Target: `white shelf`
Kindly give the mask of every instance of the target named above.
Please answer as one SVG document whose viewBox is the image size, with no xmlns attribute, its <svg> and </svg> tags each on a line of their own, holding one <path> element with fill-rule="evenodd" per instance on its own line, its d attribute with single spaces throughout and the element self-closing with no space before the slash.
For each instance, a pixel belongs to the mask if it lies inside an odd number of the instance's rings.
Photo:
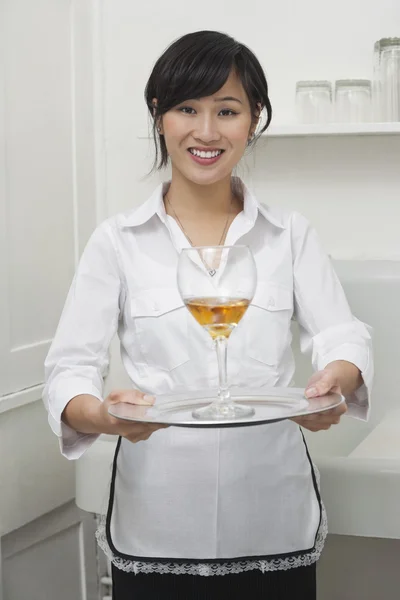
<svg viewBox="0 0 400 600">
<path fill-rule="evenodd" d="M 400 122 L 395 122 L 391 123 L 337 123 L 318 125 L 301 124 L 279 125 L 271 125 L 262 137 L 298 137 L 333 136 L 397 135 L 400 135 Z M 150 139 L 149 133 L 143 130 L 138 137 L 140 139 Z"/>
<path fill-rule="evenodd" d="M 335 123 L 319 125 L 303 124 L 281 125 L 272 125 L 263 135 L 263 137 L 295 137 L 318 136 L 343 136 L 350 135 L 354 136 L 365 135 L 400 135 L 400 121 L 393 123 Z"/>
</svg>

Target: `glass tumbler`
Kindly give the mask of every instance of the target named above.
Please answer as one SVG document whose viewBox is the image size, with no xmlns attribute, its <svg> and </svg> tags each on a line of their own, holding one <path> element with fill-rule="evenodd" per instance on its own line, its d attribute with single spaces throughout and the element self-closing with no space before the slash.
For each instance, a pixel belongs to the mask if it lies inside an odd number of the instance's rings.
<svg viewBox="0 0 400 600">
<path fill-rule="evenodd" d="M 373 62 L 373 68 L 372 91 L 372 117 L 373 121 L 377 122 L 381 122 L 383 120 L 382 107 L 382 84 L 381 80 L 380 59 L 380 40 L 374 43 Z"/>
<path fill-rule="evenodd" d="M 315 124 L 330 123 L 332 116 L 332 86 L 330 81 L 318 80 L 316 81 L 298 81 L 296 85 L 296 108 L 297 118 L 300 123 Z"/>
<path fill-rule="evenodd" d="M 372 97 L 371 90 L 372 86 L 370 80 L 358 79 L 345 79 L 336 81 L 335 86 L 335 101 L 334 105 L 335 121 L 343 123 L 345 122 L 349 123 L 370 122 L 372 117 Z"/>
<path fill-rule="evenodd" d="M 384 38 L 379 41 L 380 53 L 380 71 L 382 96 L 381 100 L 382 120 L 395 122 L 400 121 L 400 38 Z"/>
</svg>

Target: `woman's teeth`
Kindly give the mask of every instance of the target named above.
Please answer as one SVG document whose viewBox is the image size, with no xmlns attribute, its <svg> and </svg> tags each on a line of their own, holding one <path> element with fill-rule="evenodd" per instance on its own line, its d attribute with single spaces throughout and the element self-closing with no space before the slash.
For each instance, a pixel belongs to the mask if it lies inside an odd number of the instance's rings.
<svg viewBox="0 0 400 600">
<path fill-rule="evenodd" d="M 202 158 L 208 158 L 208 159 L 217 157 L 218 156 L 222 153 L 222 150 L 214 151 L 201 151 L 194 149 L 189 149 L 189 150 L 192 155 Z"/>
</svg>

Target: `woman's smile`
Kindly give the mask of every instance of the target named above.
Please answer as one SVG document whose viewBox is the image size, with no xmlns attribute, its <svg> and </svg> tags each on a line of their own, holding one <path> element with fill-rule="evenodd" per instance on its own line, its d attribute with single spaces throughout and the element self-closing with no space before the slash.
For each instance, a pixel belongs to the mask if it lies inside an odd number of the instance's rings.
<svg viewBox="0 0 400 600">
<path fill-rule="evenodd" d="M 187 150 L 192 160 L 198 164 L 204 166 L 208 166 L 213 165 L 219 161 L 225 151 L 222 149 L 209 148 L 199 147 L 192 147 Z"/>
</svg>

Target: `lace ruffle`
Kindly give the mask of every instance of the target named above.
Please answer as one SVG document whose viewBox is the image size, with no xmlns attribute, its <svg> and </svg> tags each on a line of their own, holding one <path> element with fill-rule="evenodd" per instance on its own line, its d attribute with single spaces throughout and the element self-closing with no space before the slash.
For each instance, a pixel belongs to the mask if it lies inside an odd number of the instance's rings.
<svg viewBox="0 0 400 600">
<path fill-rule="evenodd" d="M 109 547 L 106 536 L 106 517 L 101 515 L 96 537 L 99 545 L 110 560 L 117 568 L 126 572 L 170 574 L 183 575 L 183 574 L 208 576 L 217 575 L 226 575 L 255 570 L 259 570 L 263 572 L 289 569 L 299 567 L 309 566 L 318 560 L 321 554 L 328 531 L 325 507 L 322 504 L 322 518 L 314 549 L 309 553 L 299 556 L 268 560 L 227 561 L 223 563 L 189 563 L 173 561 L 167 563 L 134 561 L 123 559 L 115 555 Z"/>
</svg>

